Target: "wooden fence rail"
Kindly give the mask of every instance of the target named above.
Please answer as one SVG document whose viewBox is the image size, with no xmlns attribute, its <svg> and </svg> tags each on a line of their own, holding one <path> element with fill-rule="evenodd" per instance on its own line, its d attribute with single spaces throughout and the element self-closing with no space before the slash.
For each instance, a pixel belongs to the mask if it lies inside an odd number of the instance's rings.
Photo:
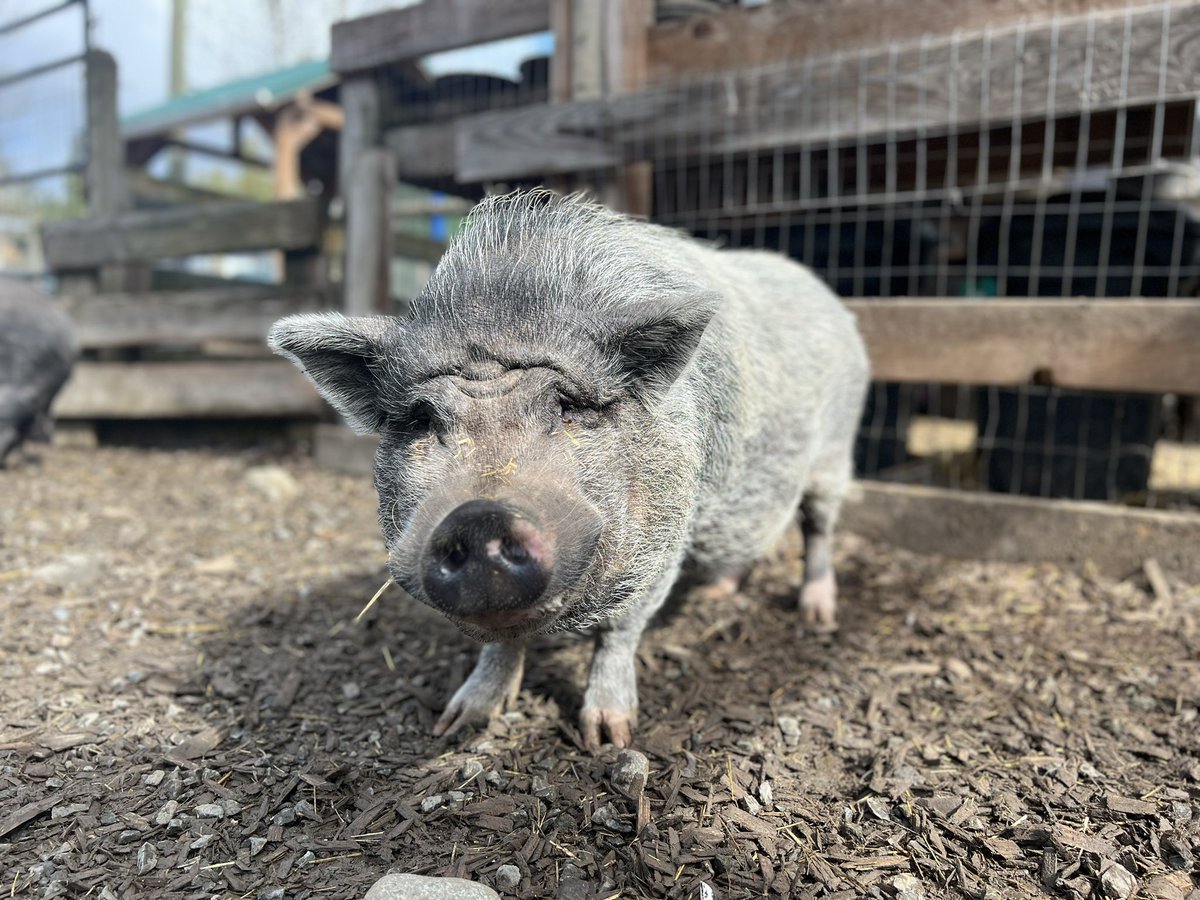
<svg viewBox="0 0 1200 900">
<path fill-rule="evenodd" d="M 692 151 L 699 147 L 712 156 L 798 146 L 826 146 L 850 139 L 859 141 L 982 127 L 1191 98 L 1200 92 L 1200 69 L 1193 64 L 1192 48 L 1200 39 L 1200 3 L 1180 3 L 1169 7 L 1112 11 L 929 40 L 853 54 L 806 58 L 805 62 L 698 75 L 684 82 L 608 98 L 534 105 L 397 130 L 387 136 L 402 177 L 452 177 L 464 184 L 586 171 Z M 1127 48 L 1126 52 L 1092 52 L 1096 48 Z"/>
<path fill-rule="evenodd" d="M 198 254 L 241 252 L 264 250 L 298 250 L 316 247 L 320 242 L 323 225 L 323 206 L 317 199 L 305 199 L 278 203 L 239 202 L 206 204 L 202 206 L 128 212 L 49 224 L 43 227 L 44 254 L 50 267 L 59 270 L 85 269 L 110 264 Z"/>
<path fill-rule="evenodd" d="M 1039 383 L 1084 389 L 1200 394 L 1200 300 L 1133 300 L 957 299 L 914 298 L 846 301 L 856 314 L 869 350 L 874 378 L 888 381 L 1012 385 Z"/>
</svg>

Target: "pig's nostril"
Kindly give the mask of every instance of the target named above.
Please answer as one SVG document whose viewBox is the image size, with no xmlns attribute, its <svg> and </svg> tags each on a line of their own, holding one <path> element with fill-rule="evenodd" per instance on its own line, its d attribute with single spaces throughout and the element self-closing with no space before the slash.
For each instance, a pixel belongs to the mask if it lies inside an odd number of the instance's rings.
<svg viewBox="0 0 1200 900">
<path fill-rule="evenodd" d="M 527 549 L 521 544 L 510 538 L 507 538 L 501 542 L 501 554 L 505 561 L 512 565 L 522 565 L 530 561 L 530 555 Z"/>
<path fill-rule="evenodd" d="M 442 568 L 448 572 L 452 572 L 462 568 L 470 558 L 470 554 L 467 548 L 461 542 L 454 542 L 447 550 L 442 560 Z"/>
</svg>

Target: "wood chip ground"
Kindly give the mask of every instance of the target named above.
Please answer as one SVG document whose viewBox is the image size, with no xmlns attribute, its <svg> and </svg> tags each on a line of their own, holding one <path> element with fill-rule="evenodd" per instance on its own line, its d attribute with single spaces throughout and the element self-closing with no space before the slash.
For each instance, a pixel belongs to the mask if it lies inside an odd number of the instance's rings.
<svg viewBox="0 0 1200 900">
<path fill-rule="evenodd" d="M 799 572 L 795 542 L 762 565 L 735 599 L 693 601 L 646 637 L 640 654 L 641 724 L 636 743 L 652 764 L 641 798 L 624 796 L 606 777 L 615 752 L 584 753 L 575 725 L 589 642 L 567 635 L 537 642 L 518 707 L 488 728 L 448 742 L 428 734 L 444 701 L 470 670 L 476 649 L 441 618 L 390 591 L 358 626 L 352 620 L 385 578 L 368 480 L 325 473 L 298 459 L 270 460 L 246 453 L 57 449 L 36 465 L 0 473 L 0 894 L 15 897 L 359 897 L 388 869 L 490 881 L 500 865 L 517 865 L 522 880 L 504 896 L 641 898 L 750 897 L 1094 897 L 1136 878 L 1139 897 L 1180 900 L 1194 896 L 1200 836 L 1200 589 L 1140 572 L 1120 582 L 1049 567 L 964 563 L 914 556 L 845 536 L 840 545 L 843 627 L 832 639 L 806 633 L 792 607 Z M 271 503 L 243 480 L 247 468 L 281 461 L 302 487 L 294 499 Z"/>
</svg>

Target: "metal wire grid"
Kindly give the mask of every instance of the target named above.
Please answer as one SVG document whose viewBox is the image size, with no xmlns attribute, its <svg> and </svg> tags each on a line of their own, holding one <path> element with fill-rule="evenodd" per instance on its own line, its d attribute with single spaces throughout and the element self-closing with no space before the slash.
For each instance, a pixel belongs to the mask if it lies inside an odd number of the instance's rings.
<svg viewBox="0 0 1200 900">
<path fill-rule="evenodd" d="M 887 48 L 654 87 L 613 114 L 600 133 L 631 158 L 653 162 L 653 219 L 732 246 L 777 249 L 812 267 L 843 296 L 1102 297 L 1194 297 L 1200 280 L 1200 170 L 1197 166 L 1195 97 L 1177 89 L 1171 53 L 1183 38 L 1172 29 L 1196 30 L 1196 15 L 1179 22 L 1179 7 L 1165 5 L 1065 22 L 1060 20 Z M 1194 404 L 1187 398 L 1077 390 L 1049 386 L 985 387 L 875 383 L 855 454 L 859 473 L 867 477 L 1048 497 L 1117 500 L 1155 506 L 1194 505 L 1200 495 L 1200 455 Z M 579 182 L 597 184 L 614 177 L 612 170 L 584 175 Z"/>
<path fill-rule="evenodd" d="M 776 249 L 807 263 L 844 296 L 1110 297 L 1194 297 L 1200 277 L 1200 170 L 1196 167 L 1195 88 L 1180 89 L 1172 56 L 1197 21 L 1173 21 L 1179 7 L 1165 5 L 968 35 L 786 64 L 663 85 L 614 101 L 581 136 L 616 149 L 622 166 L 585 171 L 565 160 L 548 181 L 557 188 L 591 188 L 609 200 L 632 164 L 650 163 L 653 219 L 729 245 Z M 1189 398 L 1074 390 L 1050 386 L 986 387 L 875 383 L 855 453 L 860 474 L 870 477 L 1048 497 L 1119 500 L 1156 506 L 1195 504 L 1200 485 L 1195 403 Z M 543 100 L 544 81 L 453 76 L 429 83 L 410 74 L 393 76 L 390 127 L 436 121 Z M 450 185 L 446 188 L 474 197 L 485 185 Z"/>
<path fill-rule="evenodd" d="M 64 0 L 60 2 L 18 3 L 5 6 L 6 17 L 0 21 L 0 273 L 33 278 L 44 271 L 38 235 L 40 222 L 76 213 L 83 202 L 82 171 L 86 161 L 85 57 L 90 45 L 87 0 Z M 77 36 L 65 45 L 48 37 L 67 30 Z"/>
</svg>

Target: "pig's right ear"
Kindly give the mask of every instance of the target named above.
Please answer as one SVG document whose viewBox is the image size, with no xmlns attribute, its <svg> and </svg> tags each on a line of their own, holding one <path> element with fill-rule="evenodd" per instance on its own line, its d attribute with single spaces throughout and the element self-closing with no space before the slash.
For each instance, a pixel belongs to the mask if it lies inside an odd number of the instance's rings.
<svg viewBox="0 0 1200 900">
<path fill-rule="evenodd" d="M 381 317 L 350 318 L 337 313 L 293 315 L 280 320 L 269 330 L 268 343 L 272 350 L 295 363 L 314 384 L 323 397 L 331 403 L 356 433 L 365 434 L 378 431 L 384 420 L 374 368 L 382 354 L 382 338 L 389 320 Z"/>
<path fill-rule="evenodd" d="M 610 339 L 609 348 L 619 356 L 634 388 L 645 395 L 670 386 L 685 368 L 695 352 L 706 329 L 723 301 L 716 292 L 698 292 L 660 298 L 651 303 L 639 304 L 625 310 L 618 317 L 615 332 Z"/>
</svg>

